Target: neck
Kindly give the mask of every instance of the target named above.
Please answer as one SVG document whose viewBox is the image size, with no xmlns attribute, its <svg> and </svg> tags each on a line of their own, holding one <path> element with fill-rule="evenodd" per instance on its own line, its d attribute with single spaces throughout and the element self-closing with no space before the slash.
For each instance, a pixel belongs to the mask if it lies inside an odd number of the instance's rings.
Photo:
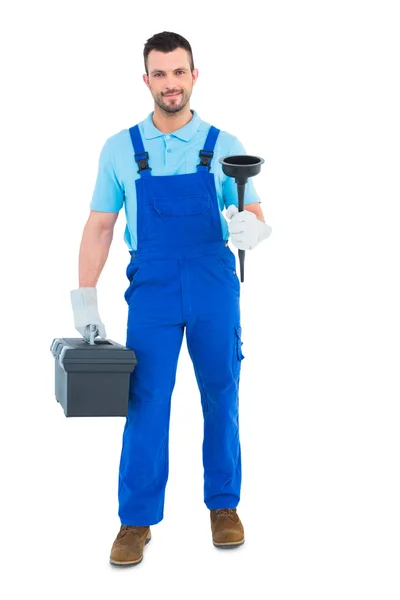
<svg viewBox="0 0 400 600">
<path fill-rule="evenodd" d="M 171 133 L 179 129 L 187 124 L 192 119 L 193 115 L 188 105 L 185 106 L 183 110 L 176 113 L 168 113 L 164 111 L 157 105 L 155 105 L 152 117 L 153 124 L 156 128 L 164 133 Z"/>
</svg>

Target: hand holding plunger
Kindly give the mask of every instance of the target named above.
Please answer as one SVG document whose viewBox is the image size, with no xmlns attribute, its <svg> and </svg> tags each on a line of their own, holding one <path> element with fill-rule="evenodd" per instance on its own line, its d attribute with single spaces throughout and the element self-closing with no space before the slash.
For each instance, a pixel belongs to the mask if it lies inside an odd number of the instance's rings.
<svg viewBox="0 0 400 600">
<path fill-rule="evenodd" d="M 244 211 L 244 200 L 245 186 L 248 180 L 248 178 L 258 174 L 261 169 L 261 165 L 266 161 L 259 157 L 247 155 L 237 155 L 233 156 L 228 156 L 218 159 L 222 166 L 223 171 L 227 176 L 234 177 L 237 184 L 238 194 L 238 208 L 239 212 Z M 244 282 L 244 268 L 245 250 L 238 249 L 240 268 L 241 282 Z"/>
</svg>

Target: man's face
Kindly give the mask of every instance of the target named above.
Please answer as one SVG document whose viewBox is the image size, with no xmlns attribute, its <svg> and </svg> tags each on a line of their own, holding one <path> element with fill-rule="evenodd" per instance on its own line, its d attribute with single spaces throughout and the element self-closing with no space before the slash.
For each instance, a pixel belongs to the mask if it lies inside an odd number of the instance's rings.
<svg viewBox="0 0 400 600">
<path fill-rule="evenodd" d="M 183 109 L 189 101 L 192 92 L 193 86 L 197 79 L 198 75 L 197 68 L 191 73 L 188 54 L 186 50 L 182 48 L 178 48 L 173 51 L 166 53 L 154 50 L 151 51 L 148 56 L 147 65 L 149 75 L 143 75 L 143 78 L 150 91 L 155 102 L 162 110 L 168 113 L 177 113 Z"/>
</svg>

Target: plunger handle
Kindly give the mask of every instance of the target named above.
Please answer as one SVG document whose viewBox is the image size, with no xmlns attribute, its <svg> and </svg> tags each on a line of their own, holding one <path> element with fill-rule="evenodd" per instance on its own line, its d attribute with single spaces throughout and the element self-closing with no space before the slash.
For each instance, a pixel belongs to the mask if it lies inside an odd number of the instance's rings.
<svg viewBox="0 0 400 600">
<path fill-rule="evenodd" d="M 240 183 L 236 178 L 237 187 L 238 191 L 238 208 L 239 212 L 244 211 L 244 201 L 245 187 L 247 182 L 247 178 L 244 183 Z M 244 273 L 245 251 L 240 249 L 239 248 L 238 252 L 240 268 L 240 281 L 243 282 L 244 280 Z"/>
</svg>

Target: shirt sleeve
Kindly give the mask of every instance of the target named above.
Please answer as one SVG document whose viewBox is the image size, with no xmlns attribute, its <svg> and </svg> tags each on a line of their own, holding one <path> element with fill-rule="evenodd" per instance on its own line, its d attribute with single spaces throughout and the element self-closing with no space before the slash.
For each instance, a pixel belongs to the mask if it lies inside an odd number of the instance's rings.
<svg viewBox="0 0 400 600">
<path fill-rule="evenodd" d="M 92 210 L 107 212 L 119 212 L 123 205 L 124 199 L 124 191 L 116 175 L 110 144 L 110 140 L 106 140 L 100 153 L 97 176 L 90 206 Z"/>
<path fill-rule="evenodd" d="M 225 207 L 227 208 L 232 204 L 238 207 L 238 191 L 236 182 L 234 177 L 226 176 L 225 173 L 222 185 L 222 191 Z M 254 187 L 253 178 L 250 177 L 245 185 L 244 204 L 245 205 L 257 202 L 262 203 Z M 230 149 L 230 156 L 247 154 L 245 149 L 241 142 L 236 137 Z"/>
</svg>

